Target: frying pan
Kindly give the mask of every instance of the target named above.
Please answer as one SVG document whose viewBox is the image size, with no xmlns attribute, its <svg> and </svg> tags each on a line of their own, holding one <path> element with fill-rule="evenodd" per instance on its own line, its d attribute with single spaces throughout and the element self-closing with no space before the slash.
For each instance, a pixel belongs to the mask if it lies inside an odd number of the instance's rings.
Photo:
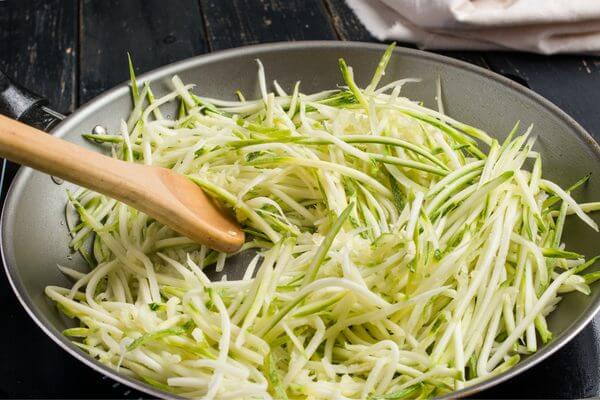
<svg viewBox="0 0 600 400">
<path fill-rule="evenodd" d="M 446 112 L 454 118 L 484 129 L 493 136 L 503 139 L 518 119 L 524 126 L 534 124 L 537 137 L 536 147 L 543 155 L 545 175 L 562 186 L 569 185 L 591 171 L 593 179 L 577 194 L 580 201 L 600 200 L 600 148 L 591 136 L 571 118 L 547 100 L 503 77 L 464 62 L 416 50 L 399 48 L 395 50 L 384 81 L 408 77 L 422 77 L 423 83 L 405 86 L 404 93 L 410 98 L 423 100 L 429 107 L 435 107 L 436 79 L 441 79 Z M 85 262 L 68 251 L 69 234 L 64 223 L 65 190 L 70 184 L 57 185 L 50 177 L 27 168 L 21 168 L 11 186 L 2 213 L 0 232 L 1 248 L 5 269 L 14 291 L 25 309 L 41 329 L 61 347 L 86 365 L 118 381 L 155 397 L 168 398 L 174 396 L 120 374 L 96 361 L 73 345 L 60 332 L 75 323 L 61 316 L 56 308 L 43 294 L 46 285 L 71 285 L 55 266 L 60 264 L 86 271 Z M 292 88 L 295 81 L 300 79 L 303 92 L 308 93 L 334 87 L 341 82 L 336 59 L 343 57 L 353 66 L 359 85 L 367 83 L 385 47 L 377 44 L 342 42 L 297 42 L 252 46 L 193 58 L 163 67 L 139 77 L 139 81 L 150 81 L 157 96 L 169 91 L 170 76 L 177 74 L 186 82 L 197 83 L 196 92 L 212 97 L 231 98 L 238 88 L 250 97 L 259 95 L 256 79 L 256 57 L 263 62 L 269 79 L 276 79 L 285 88 Z M 50 133 L 87 147 L 101 149 L 83 140 L 80 135 L 91 131 L 98 123 L 111 132 L 117 132 L 120 120 L 126 118 L 131 109 L 129 87 L 124 83 L 98 97 L 55 126 L 56 114 L 43 107 L 39 98 L 0 77 L 0 111 L 43 128 L 52 128 Z M 590 296 L 575 293 L 565 296 L 558 308 L 549 318 L 549 326 L 555 335 L 551 342 L 510 370 L 480 383 L 453 393 L 447 397 L 468 396 L 506 380 L 539 363 L 574 337 L 593 317 L 600 308 L 600 287 L 595 285 Z M 568 248 L 588 256 L 600 253 L 599 238 L 575 219 L 570 219 L 564 230 Z M 229 277 L 244 270 L 244 259 L 235 261 L 228 268 Z"/>
</svg>

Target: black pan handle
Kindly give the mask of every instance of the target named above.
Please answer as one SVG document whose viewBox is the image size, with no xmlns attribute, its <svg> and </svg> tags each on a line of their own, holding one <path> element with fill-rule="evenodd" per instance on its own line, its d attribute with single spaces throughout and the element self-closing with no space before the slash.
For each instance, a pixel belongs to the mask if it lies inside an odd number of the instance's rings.
<svg viewBox="0 0 600 400">
<path fill-rule="evenodd" d="M 13 118 L 42 130 L 49 131 L 56 125 L 65 118 L 62 114 L 56 112 L 47 107 L 48 101 L 42 97 L 17 84 L 7 76 L 4 72 L 0 70 L 0 114 Z"/>
</svg>

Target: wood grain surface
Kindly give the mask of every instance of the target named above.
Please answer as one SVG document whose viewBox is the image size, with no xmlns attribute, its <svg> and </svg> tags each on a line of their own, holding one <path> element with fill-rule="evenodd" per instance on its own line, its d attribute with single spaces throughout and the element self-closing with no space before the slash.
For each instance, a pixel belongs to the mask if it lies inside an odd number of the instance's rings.
<svg viewBox="0 0 600 400">
<path fill-rule="evenodd" d="M 326 4 L 339 39 L 343 40 L 362 41 L 372 42 L 373 41 L 378 41 L 367 31 L 358 18 L 346 3 L 345 0 L 325 0 L 325 4 Z"/>
<path fill-rule="evenodd" d="M 324 4 L 319 0 L 234 0 L 230 1 L 214 0 L 200 0 L 207 34 L 212 51 L 252 44 L 280 41 L 311 40 L 328 40 L 337 38 Z"/>
<path fill-rule="evenodd" d="M 79 101 L 83 103 L 121 82 L 128 79 L 127 52 L 131 54 L 138 74 L 169 63 L 207 52 L 208 48 L 204 32 L 203 21 L 198 3 L 193 0 L 170 0 L 166 2 L 162 0 L 112 0 L 108 1 L 82 0 L 80 8 L 80 29 L 79 33 L 81 53 L 79 67 L 80 79 Z"/>
<path fill-rule="evenodd" d="M 72 112 L 77 104 L 76 93 L 77 81 L 77 32 L 78 26 L 77 11 L 78 3 L 74 0 L 48 0 L 44 1 L 28 0 L 0 1 L 0 67 L 10 76 L 25 86 L 48 98 L 56 110 L 62 112 Z"/>
</svg>

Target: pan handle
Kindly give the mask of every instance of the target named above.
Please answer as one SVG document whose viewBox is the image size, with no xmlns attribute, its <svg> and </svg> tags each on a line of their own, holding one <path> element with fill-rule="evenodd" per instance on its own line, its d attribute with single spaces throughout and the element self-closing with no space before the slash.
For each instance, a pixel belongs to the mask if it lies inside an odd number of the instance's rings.
<svg viewBox="0 0 600 400">
<path fill-rule="evenodd" d="M 7 116 L 45 131 L 49 131 L 56 125 L 65 118 L 62 114 L 56 112 L 47 107 L 48 101 L 44 98 L 15 83 L 4 72 L 0 70 L 0 114 Z"/>
</svg>

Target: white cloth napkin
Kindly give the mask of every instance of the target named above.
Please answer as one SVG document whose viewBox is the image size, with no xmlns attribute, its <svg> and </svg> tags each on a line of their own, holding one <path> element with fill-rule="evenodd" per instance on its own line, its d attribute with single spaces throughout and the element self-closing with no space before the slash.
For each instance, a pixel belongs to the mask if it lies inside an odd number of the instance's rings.
<svg viewBox="0 0 600 400">
<path fill-rule="evenodd" d="M 546 54 L 563 53 L 575 53 L 600 54 L 600 0 L 346 0 L 362 22 L 375 37 L 381 40 L 396 40 L 416 43 L 419 47 L 428 49 L 517 50 Z"/>
</svg>

